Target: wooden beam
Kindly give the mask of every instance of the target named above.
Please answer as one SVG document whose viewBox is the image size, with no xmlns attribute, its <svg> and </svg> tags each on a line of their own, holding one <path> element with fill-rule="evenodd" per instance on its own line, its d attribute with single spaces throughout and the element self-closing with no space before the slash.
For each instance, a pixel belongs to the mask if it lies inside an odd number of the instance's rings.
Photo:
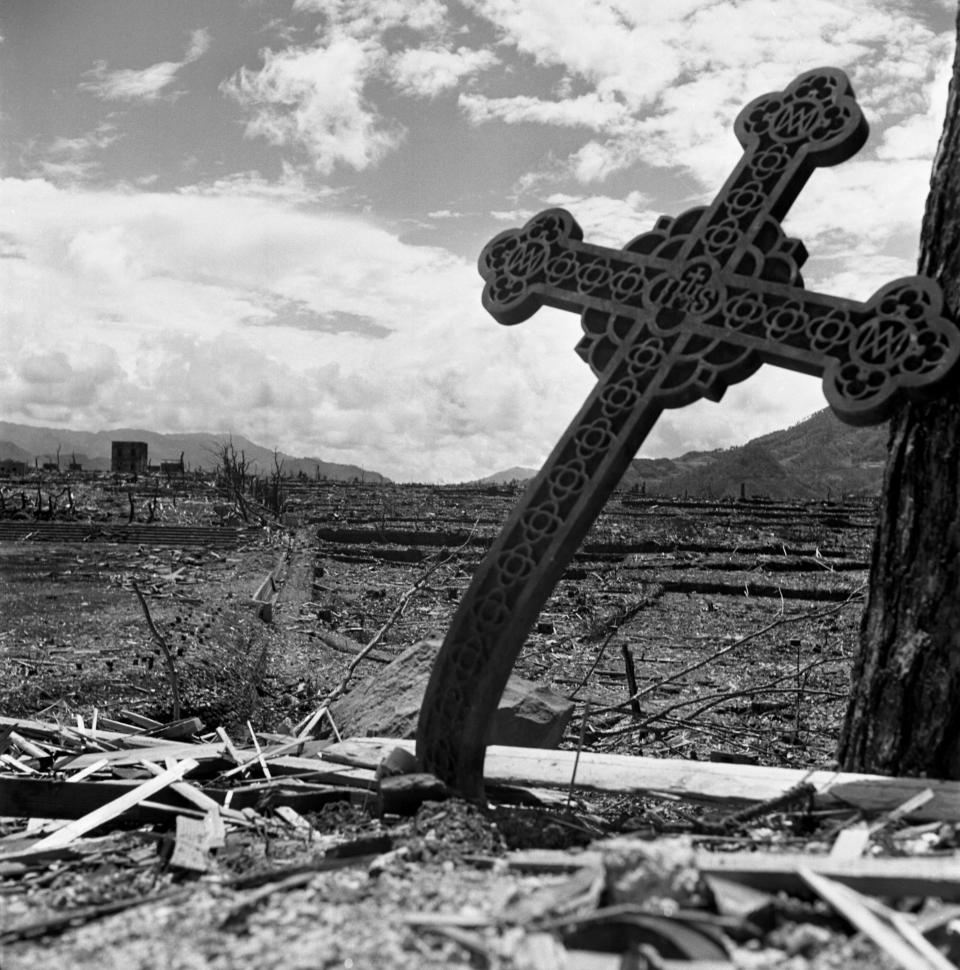
<svg viewBox="0 0 960 970">
<path fill-rule="evenodd" d="M 800 874 L 804 881 L 823 899 L 847 920 L 850 924 L 872 940 L 884 953 L 906 970 L 936 970 L 948 961 L 928 943 L 942 963 L 936 965 L 927 958 L 927 954 L 916 949 L 912 942 L 907 940 L 896 926 L 884 919 L 869 906 L 867 897 L 855 891 L 849 886 L 830 879 L 805 867 L 801 867 Z"/>
<path fill-rule="evenodd" d="M 652 795 L 659 793 L 719 804 L 748 804 L 778 797 L 804 781 L 816 788 L 815 802 L 822 807 L 851 806 L 866 812 L 890 811 L 929 787 L 934 796 L 910 814 L 912 819 L 960 822 L 960 782 L 814 770 L 639 757 L 586 751 L 581 753 L 576 776 L 576 788 Z M 523 786 L 565 787 L 571 780 L 576 752 L 491 745 L 486 750 L 484 776 L 488 781 Z M 350 739 L 348 751 L 369 751 L 367 763 L 396 745 L 415 752 L 414 740 L 372 738 Z M 345 749 L 335 743 L 323 752 L 324 757 L 334 758 Z"/>
<path fill-rule="evenodd" d="M 93 811 L 136 788 L 141 780 L 77 781 L 21 776 L 0 777 L 0 817 L 77 819 Z M 269 792 L 272 803 L 290 806 L 301 812 L 316 810 L 326 803 L 358 797 L 359 791 L 375 788 L 376 780 L 364 775 L 360 786 L 346 778 L 332 784 L 294 784 L 253 785 L 234 789 L 207 786 L 196 790 L 222 806 L 230 793 L 232 809 L 253 807 Z M 160 803 L 174 809 L 185 809 L 191 806 L 189 798 L 180 794 L 179 785 L 174 785 L 151 796 L 151 802 Z M 162 821 L 169 818 L 168 813 L 139 805 L 130 810 L 128 817 L 140 823 Z"/>
<path fill-rule="evenodd" d="M 782 891 L 795 895 L 809 895 L 809 889 L 801 874 L 804 869 L 836 881 L 867 895 L 901 897 L 937 897 L 951 901 L 960 901 L 960 861 L 955 857 L 897 857 L 891 858 L 865 857 L 854 860 L 835 860 L 830 857 L 796 853 L 786 854 L 756 852 L 717 853 L 696 849 L 693 864 L 702 874 L 720 877 L 771 893 Z"/>
<path fill-rule="evenodd" d="M 123 795 L 61 828 L 36 843 L 32 850 L 39 851 L 64 847 L 77 838 L 122 814 L 174 782 L 180 780 L 193 768 L 197 766 L 197 762 L 187 758 L 165 771 L 160 775 L 149 779 Z"/>
<path fill-rule="evenodd" d="M 911 896 L 931 896 L 960 901 L 960 861 L 956 856 L 880 857 L 840 860 L 827 855 L 749 851 L 739 852 L 714 852 L 702 849 L 692 849 L 691 863 L 702 875 L 742 885 L 772 895 L 781 890 L 803 896 L 812 896 L 802 874 L 803 869 L 834 880 L 865 894 L 896 897 Z M 561 873 L 580 867 L 598 866 L 609 851 L 621 856 L 629 852 L 630 838 L 620 836 L 596 842 L 584 852 L 542 849 L 513 851 L 506 856 L 508 867 L 522 872 Z M 637 839 L 638 853 L 649 853 L 650 842 Z"/>
<path fill-rule="evenodd" d="M 189 757 L 197 761 L 224 760 L 224 766 L 229 765 L 224 758 L 224 746 L 222 742 L 193 743 L 161 740 L 160 744 L 150 744 L 143 747 L 132 747 L 106 752 L 94 752 L 72 756 L 68 755 L 62 760 L 58 760 L 54 766 L 59 770 L 72 770 L 86 767 L 90 763 L 104 759 L 112 766 L 136 766 L 145 761 L 161 762 L 168 758 L 182 758 Z"/>
<path fill-rule="evenodd" d="M 28 719 L 18 719 L 0 716 L 0 728 L 11 726 L 22 734 L 42 743 L 53 745 L 61 744 L 65 736 L 75 743 L 77 737 L 114 744 L 122 745 L 131 743 L 146 746 L 164 745 L 170 742 L 162 738 L 156 738 L 142 734 L 137 735 L 122 731 L 100 729 L 80 728 L 76 725 L 61 725 L 51 722 L 45 722 Z"/>
</svg>

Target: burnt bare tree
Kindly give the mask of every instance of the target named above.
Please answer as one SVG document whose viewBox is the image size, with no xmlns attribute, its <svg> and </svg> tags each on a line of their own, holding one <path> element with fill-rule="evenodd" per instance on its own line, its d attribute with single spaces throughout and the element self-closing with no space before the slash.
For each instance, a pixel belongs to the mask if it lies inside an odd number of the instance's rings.
<svg viewBox="0 0 960 970">
<path fill-rule="evenodd" d="M 907 402 L 893 417 L 871 569 L 870 592 L 860 631 L 860 649 L 854 666 L 851 696 L 839 745 L 839 758 L 843 769 L 960 779 L 960 379 L 954 378 L 944 392 L 929 402 Z M 960 58 L 955 58 L 944 128 L 934 165 L 921 235 L 920 272 L 937 280 L 944 290 L 946 315 L 960 322 Z"/>
<path fill-rule="evenodd" d="M 282 514 L 285 501 L 283 493 L 283 460 L 279 458 L 279 452 L 275 447 L 273 456 L 274 464 L 274 469 L 272 474 L 271 493 L 271 509 L 274 515 L 279 519 Z"/>
<path fill-rule="evenodd" d="M 244 491 L 247 483 L 248 463 L 243 450 L 238 453 L 232 441 L 232 436 L 219 445 L 215 452 L 218 462 L 217 473 L 220 483 L 228 492 L 244 522 L 249 521 L 249 515 Z"/>
</svg>

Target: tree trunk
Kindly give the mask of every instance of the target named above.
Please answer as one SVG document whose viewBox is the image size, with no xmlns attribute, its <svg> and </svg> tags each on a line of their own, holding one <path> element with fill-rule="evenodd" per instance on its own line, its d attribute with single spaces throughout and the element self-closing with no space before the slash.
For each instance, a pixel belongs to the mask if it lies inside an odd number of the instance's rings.
<svg viewBox="0 0 960 970">
<path fill-rule="evenodd" d="M 878 529 L 874 545 L 869 598 L 861 625 L 859 654 L 854 667 L 851 695 L 839 744 L 839 760 L 843 769 L 960 779 L 960 377 L 953 376 L 948 387 L 931 402 L 905 404 L 892 418 L 888 461 L 880 500 Z M 960 320 L 960 53 L 955 58 L 944 129 L 934 166 L 921 236 L 920 273 L 938 280 L 945 293 L 945 316 Z"/>
</svg>

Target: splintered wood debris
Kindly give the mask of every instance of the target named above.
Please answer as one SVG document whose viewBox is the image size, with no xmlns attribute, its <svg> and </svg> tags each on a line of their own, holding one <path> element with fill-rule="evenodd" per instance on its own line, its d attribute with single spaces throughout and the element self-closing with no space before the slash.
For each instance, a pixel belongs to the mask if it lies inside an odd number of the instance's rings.
<svg viewBox="0 0 960 970">
<path fill-rule="evenodd" d="M 165 725 L 128 710 L 90 724 L 0 718 L 0 937 L 13 967 L 38 965 L 28 956 L 85 927 L 88 933 L 134 911 L 149 925 L 151 913 L 184 905 L 227 943 L 289 906 L 286 923 L 324 921 L 330 888 L 323 880 L 346 879 L 360 908 L 366 887 L 408 885 L 365 931 L 399 940 L 398 948 L 423 965 L 553 968 L 720 968 L 882 966 L 944 970 L 960 961 L 960 865 L 955 826 L 960 820 L 960 783 L 580 752 L 574 789 L 570 787 L 575 752 L 491 746 L 485 763 L 489 805 L 483 810 L 451 798 L 437 779 L 419 773 L 409 740 L 352 738 L 339 743 L 261 733 L 244 738 L 206 731 L 196 717 Z M 588 803 L 606 792 L 643 799 L 649 810 L 630 832 L 604 821 Z M 462 902 L 453 894 L 414 890 L 417 881 L 460 880 Z M 563 849 L 544 848 L 549 831 L 568 834 Z M 354 966 L 366 966 L 359 941 Z"/>
</svg>

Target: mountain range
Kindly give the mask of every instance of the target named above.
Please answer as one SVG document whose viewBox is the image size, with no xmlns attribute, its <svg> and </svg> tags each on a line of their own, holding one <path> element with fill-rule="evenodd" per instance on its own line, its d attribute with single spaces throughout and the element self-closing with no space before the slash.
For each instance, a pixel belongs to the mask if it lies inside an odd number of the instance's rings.
<svg viewBox="0 0 960 970">
<path fill-rule="evenodd" d="M 739 446 L 708 451 L 692 451 L 676 458 L 634 459 L 623 478 L 622 486 L 644 490 L 649 495 L 688 496 L 692 498 L 739 497 L 742 493 L 747 497 L 761 496 L 776 499 L 822 499 L 850 494 L 871 495 L 879 493 L 887 454 L 888 425 L 855 428 L 844 424 L 827 408 L 789 428 L 764 435 Z M 499 483 L 530 478 L 536 474 L 536 470 L 513 468 L 484 479 L 484 483 Z"/>
<path fill-rule="evenodd" d="M 676 458 L 634 459 L 621 484 L 654 495 L 686 495 L 692 498 L 739 497 L 765 496 L 775 499 L 829 498 L 847 494 L 869 495 L 879 493 L 887 452 L 888 425 L 857 429 L 841 423 L 827 408 L 791 427 L 761 436 L 740 446 L 708 451 L 691 451 Z M 182 451 L 186 468 L 211 470 L 219 464 L 218 454 L 229 440 L 238 454 L 242 451 L 254 473 L 265 476 L 274 470 L 274 452 L 243 436 L 206 432 L 165 434 L 139 429 L 124 428 L 95 432 L 22 425 L 0 421 L 0 459 L 14 459 L 32 465 L 55 461 L 59 447 L 61 468 L 76 460 L 85 470 L 110 470 L 111 441 L 118 440 L 147 442 L 150 464 L 179 459 Z M 348 481 L 389 482 L 385 476 L 360 466 L 333 463 L 312 457 L 295 457 L 278 452 L 284 474 Z M 482 485 L 526 481 L 536 475 L 537 469 L 516 466 L 480 479 Z"/>
<path fill-rule="evenodd" d="M 149 464 L 156 465 L 162 460 L 178 460 L 182 452 L 186 469 L 213 470 L 220 462 L 218 456 L 226 442 L 232 442 L 237 454 L 243 453 L 253 474 L 268 476 L 274 471 L 274 451 L 257 444 L 241 435 L 206 432 L 164 434 L 140 429 L 120 428 L 107 431 L 89 432 L 47 427 L 36 427 L 0 421 L 0 458 L 26 462 L 30 466 L 56 461 L 58 452 L 61 467 L 66 469 L 71 461 L 76 461 L 85 470 L 109 471 L 111 466 L 111 442 L 116 441 L 139 441 L 147 443 Z M 294 457 L 278 451 L 284 475 L 304 474 L 311 478 L 321 477 L 346 481 L 385 482 L 390 480 L 379 473 L 353 465 L 332 463 L 314 457 Z"/>
</svg>

